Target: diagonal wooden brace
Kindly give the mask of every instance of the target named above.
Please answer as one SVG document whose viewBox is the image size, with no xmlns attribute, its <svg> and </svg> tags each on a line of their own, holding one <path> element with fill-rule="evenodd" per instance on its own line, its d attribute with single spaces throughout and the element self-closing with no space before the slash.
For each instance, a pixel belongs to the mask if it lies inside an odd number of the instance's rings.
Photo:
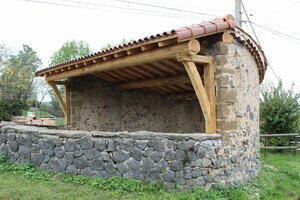
<svg viewBox="0 0 300 200">
<path fill-rule="evenodd" d="M 213 65 L 211 57 L 208 57 L 195 55 L 194 58 L 196 58 L 194 62 L 190 56 L 185 58 L 183 57 L 178 57 L 178 61 L 182 62 L 187 72 L 192 84 L 201 107 L 205 120 L 206 129 L 206 133 L 216 133 L 216 112 L 215 99 L 214 76 L 214 72 Z M 206 63 L 204 67 L 204 86 L 199 73 L 195 64 L 195 62 L 200 63 Z"/>
</svg>

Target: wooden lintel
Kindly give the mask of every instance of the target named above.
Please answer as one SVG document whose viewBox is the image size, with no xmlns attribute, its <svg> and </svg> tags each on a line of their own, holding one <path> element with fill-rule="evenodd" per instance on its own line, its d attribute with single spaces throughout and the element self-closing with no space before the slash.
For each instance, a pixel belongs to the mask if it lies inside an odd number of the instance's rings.
<svg viewBox="0 0 300 200">
<path fill-rule="evenodd" d="M 184 61 L 182 62 L 188 74 L 191 81 L 197 97 L 199 102 L 205 119 L 205 123 L 206 127 L 205 126 L 206 132 L 207 133 L 215 133 L 216 131 L 214 128 L 213 122 L 211 114 L 211 108 L 208 96 L 202 82 L 201 78 L 199 74 L 196 66 L 194 62 L 188 61 Z"/>
<path fill-rule="evenodd" d="M 48 83 L 52 88 L 54 91 L 55 95 L 57 98 L 64 113 L 64 115 L 67 115 L 66 105 L 56 85 L 56 84 L 50 81 Z"/>
<path fill-rule="evenodd" d="M 197 63 L 204 64 L 208 64 L 213 62 L 213 58 L 212 56 L 196 55 L 187 55 L 181 56 L 183 55 L 177 55 L 177 59 L 179 62 L 183 62 L 185 61 Z"/>
<path fill-rule="evenodd" d="M 160 60 L 174 59 L 177 55 L 181 53 L 187 55 L 193 55 L 197 54 L 200 50 L 200 43 L 196 40 L 188 40 L 190 41 L 180 43 L 175 45 L 159 48 L 135 54 L 128 56 L 117 58 L 107 61 L 89 65 L 83 68 L 79 68 L 52 75 L 46 77 L 46 80 L 49 81 L 57 80 L 69 77 L 91 74 L 97 71 L 103 71 L 110 70 L 136 65 L 140 65 Z"/>
<path fill-rule="evenodd" d="M 186 75 L 179 75 L 181 76 L 177 76 L 161 78 L 150 79 L 139 81 L 133 81 L 128 83 L 118 84 L 116 87 L 120 89 L 129 89 L 140 88 L 153 87 L 165 85 L 175 84 L 190 83 L 190 80 L 188 76 Z"/>
</svg>

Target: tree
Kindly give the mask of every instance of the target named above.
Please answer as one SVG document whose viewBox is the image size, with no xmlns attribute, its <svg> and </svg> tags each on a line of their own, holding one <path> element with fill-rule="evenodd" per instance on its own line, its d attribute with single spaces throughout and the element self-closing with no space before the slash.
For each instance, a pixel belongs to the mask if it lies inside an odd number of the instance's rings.
<svg viewBox="0 0 300 200">
<path fill-rule="evenodd" d="M 91 49 L 86 41 L 81 41 L 77 42 L 73 40 L 74 41 L 67 42 L 62 45 L 62 47 L 51 56 L 49 65 L 53 65 L 57 64 L 70 60 L 74 59 L 78 57 L 85 56 L 91 53 Z"/>
<path fill-rule="evenodd" d="M 63 44 L 62 47 L 51 56 L 49 64 L 51 65 L 55 65 L 69 60 L 74 59 L 78 57 L 85 56 L 91 53 L 92 51 L 87 42 L 83 41 L 75 42 L 77 41 L 70 41 Z M 53 108 L 51 114 L 57 116 L 63 116 L 63 113 L 60 106 L 58 101 L 55 96 L 53 91 L 51 90 L 50 89 L 49 95 L 51 99 L 51 103 Z M 59 91 L 63 94 L 63 87 L 59 86 L 58 87 Z"/>
<path fill-rule="evenodd" d="M 291 133 L 296 132 L 298 128 L 298 122 L 300 119 L 300 93 L 295 93 L 293 90 L 293 86 L 289 89 L 284 89 L 283 86 L 282 81 L 279 81 L 277 88 L 272 84 L 263 85 L 261 94 L 260 113 L 260 117 L 261 123 L 260 128 L 260 132 L 264 134 L 268 133 L 268 134 Z M 281 138 L 272 138 L 271 144 L 278 146 L 282 146 L 287 145 L 288 141 L 288 137 Z"/>
<path fill-rule="evenodd" d="M 33 92 L 34 73 L 38 67 L 42 64 L 36 53 L 32 48 L 27 45 L 23 45 L 22 50 L 19 51 L 17 55 L 10 55 L 5 57 L 10 57 L 2 63 L 1 67 L 0 88 L 0 95 L 2 106 L 11 115 L 17 115 L 21 113 L 21 109 L 26 107 L 27 101 L 31 96 Z"/>
</svg>

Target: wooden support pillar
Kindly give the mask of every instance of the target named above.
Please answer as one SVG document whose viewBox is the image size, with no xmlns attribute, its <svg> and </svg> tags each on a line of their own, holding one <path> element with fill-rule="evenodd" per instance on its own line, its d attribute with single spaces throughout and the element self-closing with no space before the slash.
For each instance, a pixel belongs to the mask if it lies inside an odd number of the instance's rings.
<svg viewBox="0 0 300 200">
<path fill-rule="evenodd" d="M 214 82 L 214 74 L 213 59 L 208 56 L 193 55 L 191 56 L 177 57 L 177 60 L 183 64 L 187 72 L 192 84 L 199 102 L 205 119 L 206 133 L 216 133 L 216 106 Z M 196 63 L 205 63 L 204 70 L 204 84 L 203 84 L 199 73 L 195 64 Z"/>
<path fill-rule="evenodd" d="M 68 83 L 64 81 L 65 82 L 60 81 L 62 82 L 53 81 L 49 81 L 48 83 L 52 88 L 56 97 L 57 98 L 62 109 L 65 117 L 65 125 L 69 125 L 70 123 L 70 108 L 69 104 L 70 100 L 70 92 Z M 64 85 L 64 99 L 62 96 L 58 88 L 57 89 L 57 85 Z"/>
</svg>

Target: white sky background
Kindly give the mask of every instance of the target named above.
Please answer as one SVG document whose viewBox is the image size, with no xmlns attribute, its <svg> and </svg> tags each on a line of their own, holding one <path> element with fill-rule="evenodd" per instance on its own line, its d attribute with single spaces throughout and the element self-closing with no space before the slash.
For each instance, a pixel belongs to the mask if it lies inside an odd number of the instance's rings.
<svg viewBox="0 0 300 200">
<path fill-rule="evenodd" d="M 52 5 L 43 3 L 36 3 L 24 0 L 0 0 L 0 43 L 5 44 L 12 48 L 16 51 L 22 47 L 22 44 L 27 44 L 37 52 L 43 63 L 43 67 L 47 67 L 51 55 L 61 47 L 63 43 L 72 40 L 82 40 L 87 41 L 95 53 L 108 43 L 113 44 L 119 43 L 123 38 L 128 39 L 137 39 L 154 34 L 213 19 L 217 16 L 224 16 L 227 14 L 234 14 L 234 0 L 131 0 L 135 2 L 174 8 L 184 10 L 192 11 L 195 13 L 182 12 L 124 3 L 117 0 L 75 0 L 72 2 L 64 0 L 36 0 L 36 1 L 77 6 L 76 7 Z M 244 4 L 248 13 L 252 15 L 251 20 L 260 25 L 264 26 L 296 38 L 294 39 L 289 38 L 287 39 L 283 38 L 255 26 L 254 27 L 262 47 L 277 76 L 281 77 L 285 86 L 289 88 L 292 83 L 295 83 L 294 91 L 300 92 L 300 65 L 299 61 L 300 39 L 300 0 L 287 0 L 283 1 L 261 0 L 243 0 Z M 269 66 L 267 71 L 265 81 L 268 80 L 277 83 L 277 80 Z M 121 7 L 126 9 L 117 9 L 100 6 L 82 4 L 74 3 L 75 1 Z M 137 9 L 148 10 L 151 15 L 145 14 L 145 11 L 136 13 L 127 9 Z M 243 23 L 243 29 L 252 35 L 249 24 Z M 167 15 L 157 12 L 169 13 L 173 13 L 171 17 L 157 15 Z M 197 13 L 205 13 L 210 15 L 195 14 Z M 243 20 L 247 19 L 243 13 Z"/>
</svg>

